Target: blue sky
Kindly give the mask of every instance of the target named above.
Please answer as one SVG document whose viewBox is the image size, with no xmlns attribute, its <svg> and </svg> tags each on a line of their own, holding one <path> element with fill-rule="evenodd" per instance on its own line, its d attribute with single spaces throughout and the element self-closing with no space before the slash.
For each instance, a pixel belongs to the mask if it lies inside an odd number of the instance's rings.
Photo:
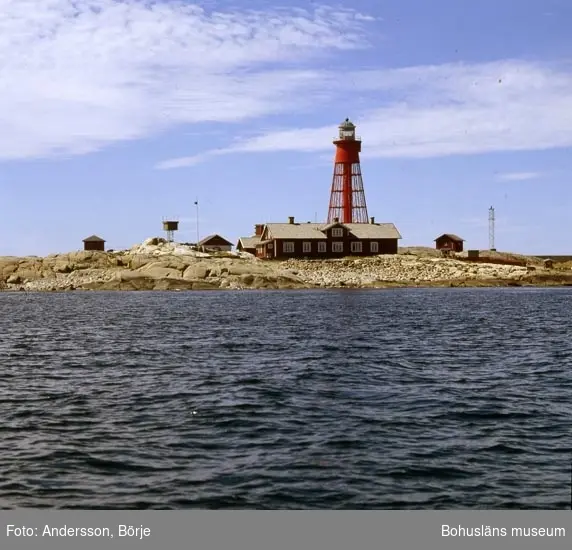
<svg viewBox="0 0 572 550">
<path fill-rule="evenodd" d="M 199 202 L 199 234 L 220 233 L 233 241 L 252 232 L 254 223 L 284 221 L 291 215 L 302 221 L 322 221 L 327 217 L 336 125 L 347 116 L 354 121 L 363 140 L 362 169 L 369 213 L 381 222 L 394 222 L 403 235 L 402 245 L 429 245 L 443 231 L 461 234 L 469 248 L 488 248 L 488 207 L 496 207 L 496 248 L 525 253 L 572 254 L 572 192 L 569 184 L 572 171 L 572 3 L 567 0 L 432 0 L 359 1 L 335 3 L 251 1 L 217 2 L 81 0 L 0 0 L 0 128 L 0 255 L 45 254 L 79 249 L 83 238 L 94 233 L 106 238 L 108 248 L 124 248 L 161 233 L 161 219 L 174 216 L 181 220 L 178 241 L 196 240 L 196 198 Z"/>
</svg>

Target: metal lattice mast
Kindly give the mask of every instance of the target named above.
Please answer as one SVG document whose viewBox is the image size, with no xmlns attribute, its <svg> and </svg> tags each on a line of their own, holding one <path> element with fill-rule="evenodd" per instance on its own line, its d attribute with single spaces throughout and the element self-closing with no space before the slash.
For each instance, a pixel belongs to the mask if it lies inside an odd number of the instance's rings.
<svg viewBox="0 0 572 550">
<path fill-rule="evenodd" d="M 495 250 L 495 211 L 492 205 L 489 209 L 489 250 Z"/>
<path fill-rule="evenodd" d="M 347 118 L 339 127 L 339 137 L 332 142 L 336 145 L 336 151 L 334 163 L 334 170 L 328 214 L 328 223 L 332 223 L 335 218 L 344 223 L 368 223 L 368 216 L 359 156 L 361 149 L 361 139 L 355 136 L 355 125 Z"/>
</svg>

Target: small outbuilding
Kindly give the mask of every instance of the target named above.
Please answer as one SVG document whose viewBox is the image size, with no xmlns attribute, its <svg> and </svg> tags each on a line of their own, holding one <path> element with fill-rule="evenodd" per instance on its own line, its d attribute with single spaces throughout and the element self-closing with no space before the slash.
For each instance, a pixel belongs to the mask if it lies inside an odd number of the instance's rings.
<svg viewBox="0 0 572 550">
<path fill-rule="evenodd" d="M 256 255 L 256 246 L 260 241 L 260 236 L 254 236 L 252 237 L 241 237 L 238 241 L 237 246 L 236 244 L 236 249 L 241 252 L 246 252 L 251 254 Z"/>
<path fill-rule="evenodd" d="M 232 243 L 218 234 L 213 234 L 215 235 L 210 235 L 201 240 L 197 244 L 200 251 L 207 252 L 212 252 L 223 251 L 230 252 L 232 249 Z"/>
<path fill-rule="evenodd" d="M 457 252 L 462 252 L 464 240 L 458 236 L 454 234 L 443 234 L 435 239 L 436 247 L 437 250 Z"/>
<path fill-rule="evenodd" d="M 254 231 L 254 235 L 249 237 L 243 237 L 239 238 L 236 247 L 238 251 L 243 252 L 247 252 L 251 254 L 256 255 L 256 245 L 260 242 L 261 238 L 265 225 L 266 224 L 255 224 Z"/>
<path fill-rule="evenodd" d="M 84 246 L 84 251 L 105 251 L 105 240 L 96 235 L 91 235 L 93 236 L 88 237 L 83 240 Z"/>
</svg>

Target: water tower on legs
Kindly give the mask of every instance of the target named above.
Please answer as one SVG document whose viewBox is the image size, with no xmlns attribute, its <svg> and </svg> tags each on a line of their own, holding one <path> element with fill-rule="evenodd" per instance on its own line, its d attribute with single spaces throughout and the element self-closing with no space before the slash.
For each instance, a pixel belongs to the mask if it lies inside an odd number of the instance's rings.
<svg viewBox="0 0 572 550">
<path fill-rule="evenodd" d="M 328 223 L 332 223 L 336 219 L 343 223 L 368 223 L 368 217 L 359 156 L 361 149 L 361 138 L 356 138 L 355 131 L 356 127 L 348 118 L 339 125 L 339 136 L 333 142 L 336 147 L 333 178 L 328 215 Z"/>
<path fill-rule="evenodd" d="M 169 243 L 174 241 L 174 233 L 178 230 L 178 226 L 179 222 L 176 220 L 169 220 L 163 219 L 163 229 L 166 234 L 166 239 Z"/>
</svg>

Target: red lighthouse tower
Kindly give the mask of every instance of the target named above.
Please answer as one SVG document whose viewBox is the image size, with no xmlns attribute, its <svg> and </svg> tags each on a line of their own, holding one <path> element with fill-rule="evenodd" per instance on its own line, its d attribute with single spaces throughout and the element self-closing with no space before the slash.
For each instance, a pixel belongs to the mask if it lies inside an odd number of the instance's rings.
<svg viewBox="0 0 572 550">
<path fill-rule="evenodd" d="M 355 136 L 355 125 L 347 118 L 339 126 L 339 137 L 333 141 L 336 147 L 334 166 L 334 171 L 328 215 L 328 223 L 332 223 L 336 217 L 341 223 L 368 223 L 368 217 L 364 190 L 361 172 L 359 154 L 361 150 L 361 139 Z"/>
</svg>

